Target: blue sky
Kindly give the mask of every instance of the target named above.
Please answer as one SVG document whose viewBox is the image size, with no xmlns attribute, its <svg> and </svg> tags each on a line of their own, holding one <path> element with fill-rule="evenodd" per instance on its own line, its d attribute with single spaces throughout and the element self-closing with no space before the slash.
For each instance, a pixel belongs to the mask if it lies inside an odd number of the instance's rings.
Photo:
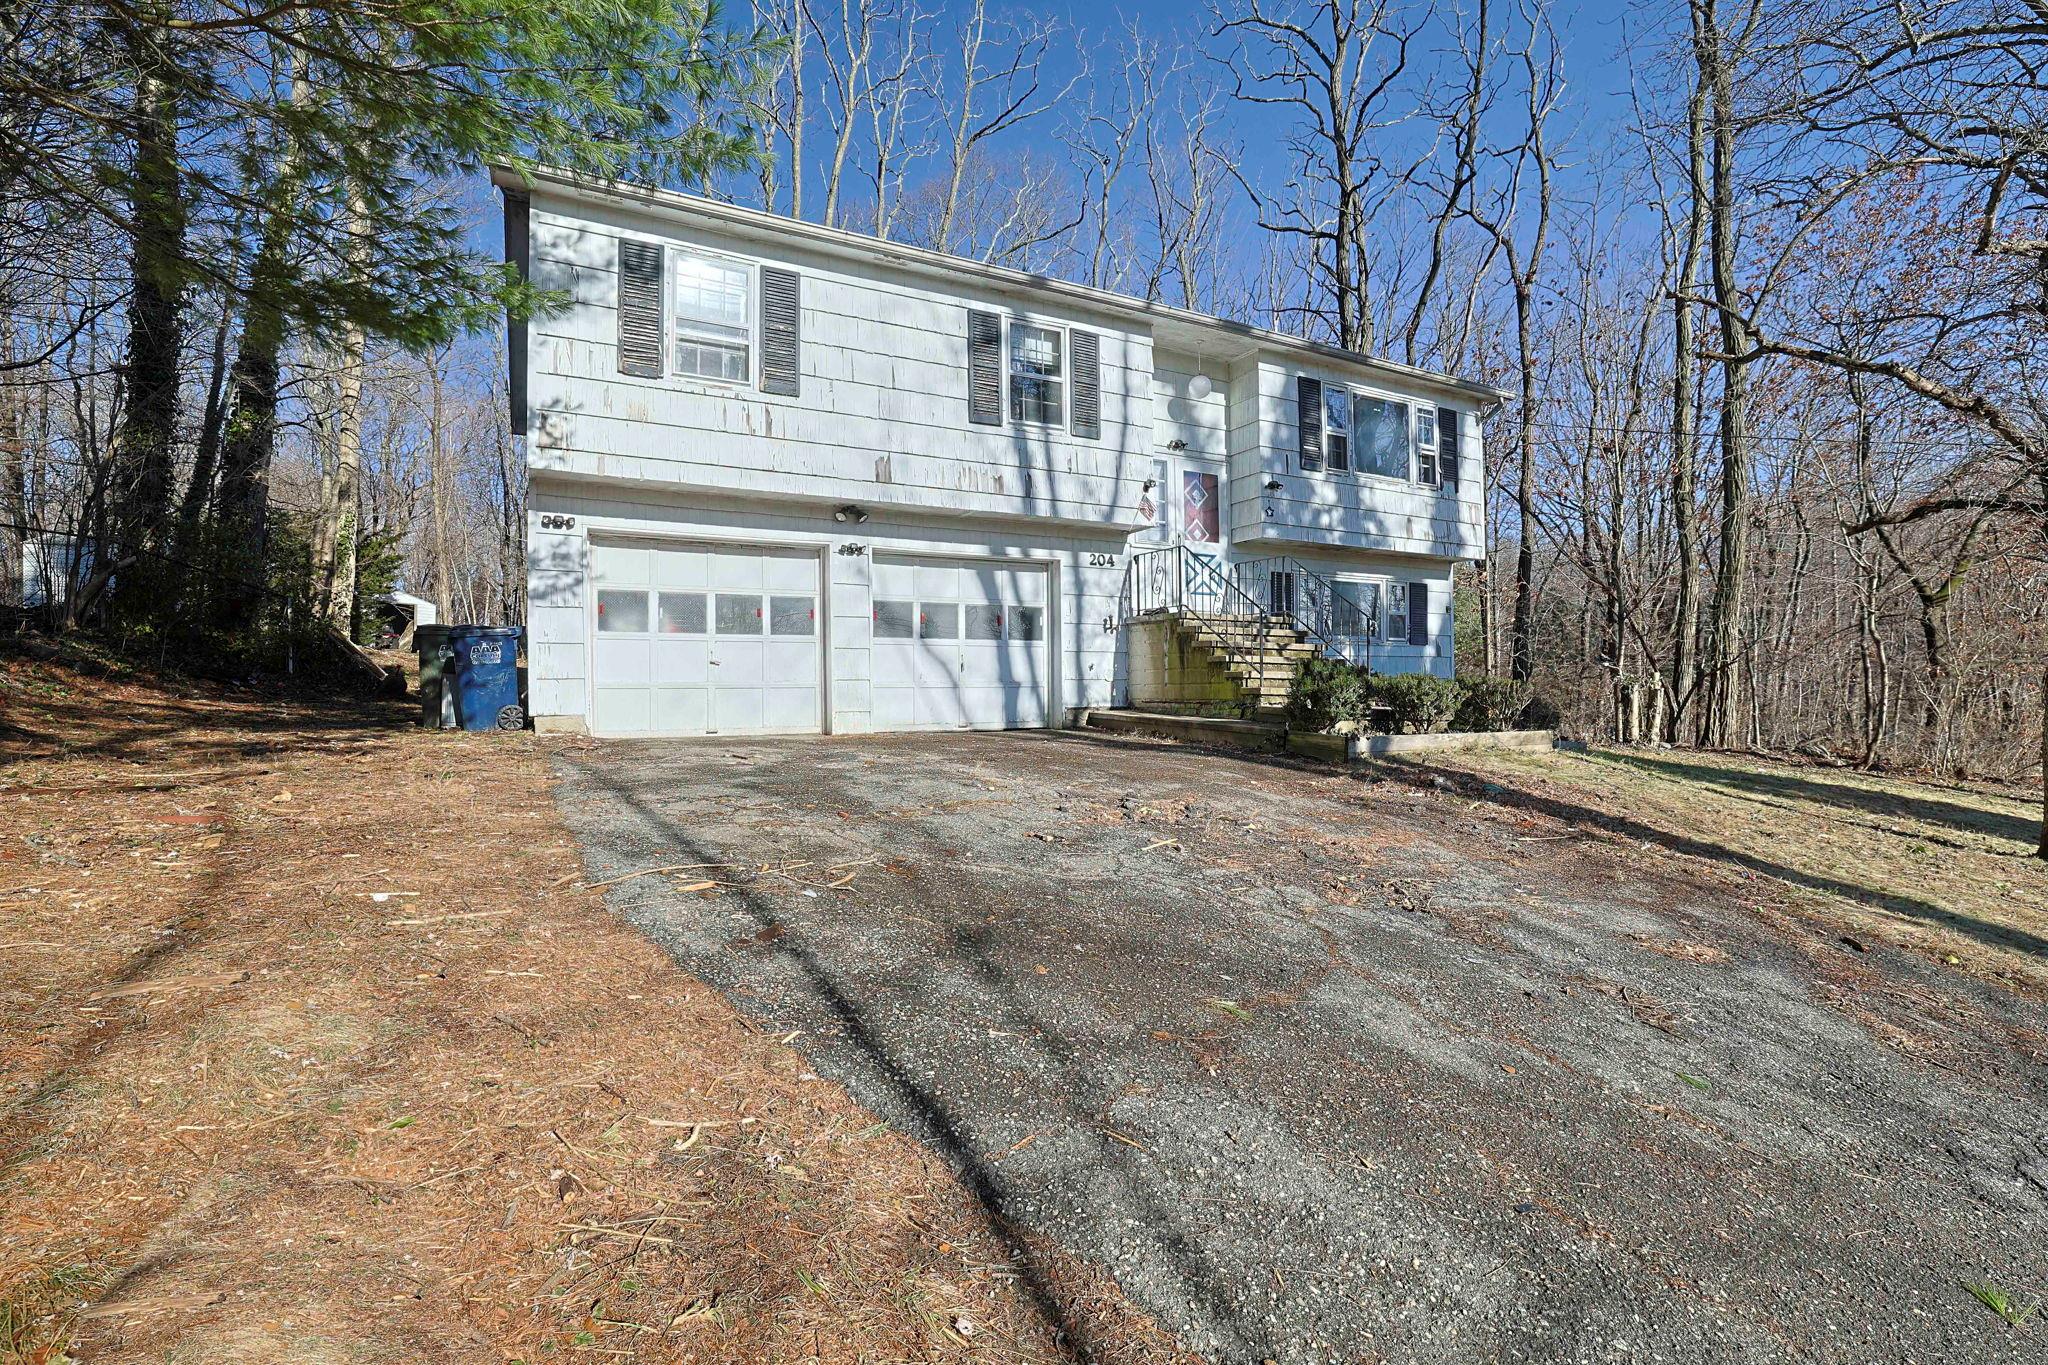
<svg viewBox="0 0 2048 1365">
<path fill-rule="evenodd" d="M 1553 142 L 1561 144 L 1560 196 L 1569 201 L 1583 187 L 1590 168 L 1608 160 L 1607 149 L 1625 134 L 1630 120 L 1628 34 L 1684 18 L 1683 14 L 1608 0 L 1557 8 L 1552 14 L 1562 48 L 1567 94 L 1552 127 Z M 1170 38 L 1213 55 L 1227 55 L 1229 39 L 1214 36 L 1215 22 L 1206 5 L 1160 0 L 1127 0 L 1113 7 L 1080 0 L 1047 0 L 1019 10 L 1054 18 L 1067 32 L 1054 44 L 1044 75 L 1054 89 L 1078 69 L 1084 48 L 1113 77 L 1113 44 L 1136 21 L 1151 37 Z M 1226 111 L 1228 129 L 1243 149 L 1238 169 L 1251 182 L 1269 187 L 1285 183 L 1291 168 L 1285 141 L 1285 114 L 1275 109 L 1232 102 Z M 1411 58 L 1411 69 L 1419 72 L 1445 52 L 1447 7 L 1418 6 L 1414 12 L 1431 16 Z M 1226 238 L 1248 269 L 1261 240 L 1248 200 L 1238 194 Z M 495 196 L 478 176 L 469 196 L 478 213 L 476 242 L 494 253 L 500 242 Z M 1011 144 L 1047 148 L 1052 124 L 1074 112 L 1071 108 L 1050 114 L 1027 133 L 1009 135 Z M 1634 43 L 1649 92 L 1667 98 L 1675 92 L 1671 84 L 1659 89 L 1653 43 Z M 937 0 L 939 29 L 952 31 L 972 9 L 971 0 Z M 1433 132 L 1435 125 L 1417 121 L 1386 134 L 1393 151 Z M 1493 0 L 1497 24 L 1511 20 L 1515 7 L 1511 0 Z M 728 17 L 745 15 L 743 4 L 725 0 Z M 1623 237 L 1649 225 L 1646 214 Z M 1269 9 L 1285 5 L 1287 0 L 1269 0 Z M 1220 65 L 1215 78 L 1228 82 Z"/>
</svg>

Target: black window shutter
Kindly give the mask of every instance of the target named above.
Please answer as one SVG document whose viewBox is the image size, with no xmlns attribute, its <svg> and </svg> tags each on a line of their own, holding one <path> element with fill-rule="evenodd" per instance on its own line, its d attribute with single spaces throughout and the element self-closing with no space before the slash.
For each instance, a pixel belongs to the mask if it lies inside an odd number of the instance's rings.
<svg viewBox="0 0 2048 1365">
<path fill-rule="evenodd" d="M 1317 471 L 1322 467 L 1323 444 L 1323 386 L 1320 380 L 1309 376 L 1297 376 L 1297 419 L 1299 466 L 1303 472 Z"/>
<path fill-rule="evenodd" d="M 1409 585 L 1408 622 L 1408 643 L 1412 645 L 1427 645 L 1430 641 L 1429 602 L 1429 589 L 1427 583 L 1415 582 Z"/>
<path fill-rule="evenodd" d="M 764 266 L 761 271 L 762 390 L 770 394 L 796 396 L 800 393 L 800 277 L 796 272 Z"/>
<path fill-rule="evenodd" d="M 1459 425 L 1460 413 L 1455 409 L 1439 407 L 1437 411 L 1439 475 L 1443 487 L 1454 490 L 1458 487 L 1461 446 Z"/>
<path fill-rule="evenodd" d="M 620 239 L 618 257 L 618 364 L 621 374 L 658 378 L 663 372 L 662 284 L 664 251 L 660 245 Z"/>
<path fill-rule="evenodd" d="M 971 309 L 968 314 L 969 380 L 969 418 L 972 423 L 987 425 L 1002 425 L 1002 321 L 998 314 Z"/>
<path fill-rule="evenodd" d="M 1074 329 L 1068 336 L 1073 378 L 1070 430 L 1075 437 L 1086 439 L 1099 439 L 1101 434 L 1099 338 L 1093 333 Z"/>
<path fill-rule="evenodd" d="M 528 430 L 528 323 L 515 319 L 507 312 L 508 393 L 511 433 L 524 436 Z M 530 195 L 509 189 L 505 193 L 505 258 L 514 265 L 522 282 L 530 279 Z"/>
</svg>

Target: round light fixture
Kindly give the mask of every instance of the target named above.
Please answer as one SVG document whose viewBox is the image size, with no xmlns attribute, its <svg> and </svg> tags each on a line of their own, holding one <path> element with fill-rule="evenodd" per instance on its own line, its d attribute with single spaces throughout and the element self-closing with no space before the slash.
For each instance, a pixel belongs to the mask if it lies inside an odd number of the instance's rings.
<svg viewBox="0 0 2048 1365">
<path fill-rule="evenodd" d="M 1203 400 L 1210 396 L 1213 391 L 1213 384 L 1206 374 L 1197 374 L 1190 381 L 1188 387 L 1188 396 L 1197 401 Z"/>
</svg>

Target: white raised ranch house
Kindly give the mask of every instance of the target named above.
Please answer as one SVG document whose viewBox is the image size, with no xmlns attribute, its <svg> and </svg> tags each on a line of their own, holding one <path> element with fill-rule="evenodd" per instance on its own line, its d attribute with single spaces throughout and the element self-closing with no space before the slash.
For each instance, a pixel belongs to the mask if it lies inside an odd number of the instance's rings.
<svg viewBox="0 0 2048 1365">
<path fill-rule="evenodd" d="M 632 736 L 1060 725 L 1082 708 L 1179 700 L 1168 692 L 1193 657 L 1238 692 L 1188 700 L 1272 702 L 1278 688 L 1248 661 L 1342 651 L 1385 671 L 1452 670 L 1451 566 L 1484 553 L 1480 414 L 1501 397 L 1492 389 L 1166 306 L 671 192 L 498 168 L 510 259 L 569 306 L 510 334 L 512 419 L 529 459 L 530 701 L 537 728 Z"/>
</svg>

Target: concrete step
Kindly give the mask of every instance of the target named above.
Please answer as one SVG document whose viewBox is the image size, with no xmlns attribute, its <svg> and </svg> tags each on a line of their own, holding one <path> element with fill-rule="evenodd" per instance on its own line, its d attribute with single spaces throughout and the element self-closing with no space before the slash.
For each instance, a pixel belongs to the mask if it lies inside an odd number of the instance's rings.
<svg viewBox="0 0 2048 1365">
<path fill-rule="evenodd" d="M 1177 715 L 1162 712 L 1127 709 L 1091 709 L 1083 713 L 1081 723 L 1087 728 L 1108 733 L 1141 735 L 1229 747 L 1276 751 L 1284 747 L 1285 727 L 1271 711 L 1253 720 Z"/>
<path fill-rule="evenodd" d="M 1281 636 L 1268 637 L 1263 640 L 1253 637 L 1222 637 L 1206 632 L 1192 633 L 1189 638 L 1213 648 L 1226 648 L 1239 652 L 1263 650 L 1306 658 L 1315 656 L 1321 649 L 1312 642 Z"/>
</svg>

